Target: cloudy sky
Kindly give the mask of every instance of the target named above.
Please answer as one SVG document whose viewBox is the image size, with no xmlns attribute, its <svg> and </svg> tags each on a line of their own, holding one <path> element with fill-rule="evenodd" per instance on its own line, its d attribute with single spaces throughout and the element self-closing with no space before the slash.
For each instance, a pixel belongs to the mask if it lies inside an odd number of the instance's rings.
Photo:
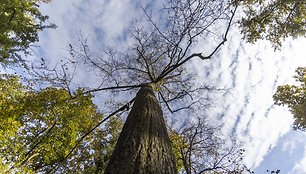
<svg viewBox="0 0 306 174">
<path fill-rule="evenodd" d="M 285 107 L 274 106 L 272 96 L 277 86 L 287 83 L 293 83 L 294 70 L 299 66 L 306 66 L 305 51 L 306 39 L 288 40 L 284 43 L 282 51 L 274 51 L 266 41 L 260 41 L 253 45 L 247 44 L 242 40 L 238 31 L 231 30 L 228 41 L 216 55 L 209 61 L 196 60 L 189 64 L 199 72 L 198 83 L 209 83 L 221 88 L 230 88 L 225 92 L 214 94 L 214 106 L 210 111 L 210 115 L 224 123 L 223 133 L 235 136 L 241 141 L 245 142 L 246 155 L 244 159 L 247 165 L 260 174 L 269 169 L 280 169 L 282 173 L 302 174 L 306 172 L 306 133 L 291 130 L 293 120 L 291 115 Z M 40 43 L 41 49 L 38 49 L 37 54 L 46 58 L 51 65 L 67 54 L 67 45 L 76 39 L 80 32 L 87 36 L 91 44 L 102 47 L 107 45 L 122 49 L 126 48 L 129 38 L 126 38 L 127 29 L 136 21 L 141 22 L 145 21 L 140 6 L 149 6 L 154 10 L 162 5 L 161 1 L 152 2 L 148 1 L 124 0 L 53 0 L 50 4 L 41 6 L 42 11 L 50 16 L 50 20 L 59 27 L 55 30 L 47 30 L 40 34 Z M 206 43 L 198 43 L 197 50 L 205 49 Z M 89 77 L 85 76 L 77 77 L 82 80 Z"/>
</svg>

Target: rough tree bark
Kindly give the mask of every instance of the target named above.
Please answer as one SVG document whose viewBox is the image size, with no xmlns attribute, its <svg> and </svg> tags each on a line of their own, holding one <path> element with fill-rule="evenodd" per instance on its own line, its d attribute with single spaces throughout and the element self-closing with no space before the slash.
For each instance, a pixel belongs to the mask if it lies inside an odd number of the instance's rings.
<svg viewBox="0 0 306 174">
<path fill-rule="evenodd" d="M 154 94 L 153 87 L 150 85 L 146 85 L 141 88 L 137 94 L 134 104 L 123 128 L 113 153 L 104 174 L 115 174 L 119 173 L 130 174 L 173 174 L 177 173 L 174 156 L 171 150 L 170 142 L 167 131 L 161 108 Z"/>
</svg>

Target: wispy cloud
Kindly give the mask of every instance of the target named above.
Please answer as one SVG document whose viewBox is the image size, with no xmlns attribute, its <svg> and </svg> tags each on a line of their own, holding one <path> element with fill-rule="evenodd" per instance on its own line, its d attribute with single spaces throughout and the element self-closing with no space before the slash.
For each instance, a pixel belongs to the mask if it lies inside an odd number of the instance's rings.
<svg viewBox="0 0 306 174">
<path fill-rule="evenodd" d="M 304 152 L 303 156 L 305 156 L 298 162 L 294 165 L 293 169 L 289 172 L 287 173 L 294 174 L 302 174 L 306 173 L 306 147 L 304 147 L 305 149 L 304 148 Z M 302 146 L 306 143 L 304 141 L 304 144 Z M 304 137 L 303 138 L 304 140 Z"/>
<path fill-rule="evenodd" d="M 202 65 L 198 60 L 194 64 L 200 74 L 199 81 L 211 83 L 221 87 L 228 87 L 231 89 L 223 94 L 214 96 L 214 100 L 216 107 L 210 113 L 213 117 L 218 115 L 222 116 L 220 120 L 224 123 L 223 132 L 236 137 L 239 140 L 245 143 L 246 152 L 245 161 L 250 167 L 254 169 L 262 162 L 269 163 L 265 158 L 266 154 L 273 150 L 278 143 L 281 137 L 285 135 L 291 128 L 293 120 L 291 115 L 286 108 L 273 106 L 272 96 L 275 91 L 277 86 L 285 83 L 292 82 L 292 77 L 297 66 L 303 66 L 306 62 L 301 54 L 301 49 L 300 44 L 306 41 L 287 41 L 282 51 L 274 52 L 267 42 L 263 41 L 259 42 L 254 45 L 250 45 L 240 41 L 240 35 L 236 32 L 229 40 L 219 57 L 215 57 Z"/>
<path fill-rule="evenodd" d="M 264 162 L 259 165 L 255 171 L 256 172 L 261 173 L 262 171 L 269 170 L 274 170 L 278 169 L 283 173 L 301 174 L 306 172 L 302 172 L 303 170 L 305 171 L 305 158 L 305 141 L 306 143 L 305 137 L 305 133 L 301 132 L 293 131 L 289 131 L 281 137 L 280 137 L 278 142 L 277 143 L 274 148 L 273 148 L 264 156 L 265 160 Z"/>
</svg>

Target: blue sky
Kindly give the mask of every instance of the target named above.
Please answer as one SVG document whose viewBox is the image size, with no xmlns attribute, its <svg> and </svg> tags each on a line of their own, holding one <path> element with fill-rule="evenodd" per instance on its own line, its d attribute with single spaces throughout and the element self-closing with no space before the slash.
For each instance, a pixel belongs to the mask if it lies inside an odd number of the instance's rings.
<svg viewBox="0 0 306 174">
<path fill-rule="evenodd" d="M 245 163 L 257 173 L 264 173 L 268 169 L 280 169 L 282 173 L 302 174 L 306 172 L 306 133 L 291 130 L 293 120 L 291 115 L 286 108 L 273 105 L 272 96 L 277 86 L 287 83 L 294 83 L 292 77 L 297 66 L 306 66 L 304 47 L 306 39 L 290 40 L 285 41 L 282 50 L 274 52 L 268 42 L 260 41 L 252 45 L 244 42 L 237 30 L 233 29 L 230 33 L 229 39 L 219 52 L 208 61 L 196 60 L 188 65 L 198 72 L 197 81 L 201 84 L 209 83 L 221 88 L 228 88 L 229 90 L 222 92 L 210 94 L 214 99 L 214 107 L 209 110 L 210 117 L 224 123 L 222 132 L 226 135 L 233 135 L 243 142 L 246 150 Z M 140 7 L 148 5 L 155 10 L 162 5 L 162 1 L 150 1 L 116 0 L 53 0 L 50 4 L 41 6 L 42 11 L 50 16 L 50 20 L 59 27 L 55 30 L 48 30 L 41 33 L 39 45 L 42 47 L 37 52 L 39 56 L 44 56 L 50 65 L 54 64 L 67 54 L 68 44 L 76 40 L 79 31 L 88 37 L 90 45 L 96 49 L 108 46 L 112 46 L 122 50 L 127 48 L 129 39 L 126 34 L 129 28 L 135 21 L 145 24 L 146 21 Z M 80 73 L 75 83 L 94 83 L 94 78 L 88 78 L 88 74 Z M 195 51 L 206 51 L 207 41 L 198 43 Z M 153 15 L 159 11 L 153 10 Z"/>
</svg>

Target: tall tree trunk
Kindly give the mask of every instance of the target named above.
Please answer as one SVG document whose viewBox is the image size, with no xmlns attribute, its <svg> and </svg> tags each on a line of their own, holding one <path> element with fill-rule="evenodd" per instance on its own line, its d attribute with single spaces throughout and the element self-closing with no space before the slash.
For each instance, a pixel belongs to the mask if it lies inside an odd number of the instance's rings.
<svg viewBox="0 0 306 174">
<path fill-rule="evenodd" d="M 174 156 L 171 150 L 170 142 L 167 131 L 161 108 L 154 94 L 153 88 L 149 85 L 145 85 L 138 92 L 133 106 L 124 125 L 113 153 L 104 174 L 169 174 L 173 174 L 177 173 Z"/>
</svg>

